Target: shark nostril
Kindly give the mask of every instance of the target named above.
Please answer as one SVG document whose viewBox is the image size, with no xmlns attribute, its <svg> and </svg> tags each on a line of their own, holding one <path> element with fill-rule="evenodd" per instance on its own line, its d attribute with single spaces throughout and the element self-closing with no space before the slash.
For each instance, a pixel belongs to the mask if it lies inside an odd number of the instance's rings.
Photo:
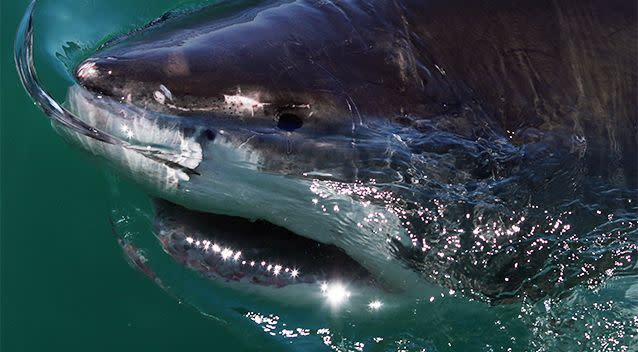
<svg viewBox="0 0 638 352">
<path fill-rule="evenodd" d="M 277 126 L 279 129 L 291 132 L 300 128 L 303 126 L 303 120 L 297 115 L 290 113 L 284 113 L 279 116 Z"/>
<path fill-rule="evenodd" d="M 215 134 L 212 130 L 208 129 L 203 132 L 203 136 L 209 141 L 214 141 L 214 140 L 216 136 Z"/>
</svg>

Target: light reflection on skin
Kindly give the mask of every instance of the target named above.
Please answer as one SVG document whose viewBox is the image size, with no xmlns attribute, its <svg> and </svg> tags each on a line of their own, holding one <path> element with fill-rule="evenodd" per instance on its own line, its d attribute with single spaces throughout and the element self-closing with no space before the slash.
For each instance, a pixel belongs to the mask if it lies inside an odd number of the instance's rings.
<svg viewBox="0 0 638 352">
<path fill-rule="evenodd" d="M 496 217 L 489 213 L 492 205 L 483 198 L 471 206 L 464 206 L 467 196 L 462 194 L 463 203 L 433 198 L 428 202 L 410 202 L 399 194 L 371 179 L 365 182 L 345 183 L 336 181 L 314 180 L 310 189 L 314 196 L 309 202 L 327 212 L 332 208 L 334 216 L 340 216 L 338 207 L 332 204 L 342 196 L 348 196 L 368 210 L 364 217 L 356 219 L 358 228 L 367 229 L 375 233 L 384 233 L 383 225 L 388 224 L 388 216 L 395 216 L 406 233 L 404 237 L 387 238 L 386 243 L 393 243 L 394 239 L 405 251 L 415 256 L 407 264 L 415 264 L 427 280 L 446 282 L 451 296 L 458 292 L 489 302 L 493 298 L 484 294 L 481 280 L 475 280 L 477 287 L 467 287 L 467 282 L 459 279 L 457 284 L 448 285 L 468 274 L 463 271 L 445 270 L 461 263 L 468 262 L 462 267 L 478 267 L 470 272 L 502 273 L 486 280 L 485 285 L 487 294 L 494 295 L 490 290 L 500 289 L 504 292 L 517 292 L 518 297 L 526 296 L 527 290 L 533 293 L 542 285 L 544 293 L 552 289 L 539 278 L 548 276 L 538 275 L 540 283 L 525 279 L 530 272 L 548 272 L 546 268 L 554 266 L 558 268 L 558 276 L 554 279 L 556 285 L 573 285 L 583 281 L 592 288 L 618 271 L 627 270 L 635 261 L 638 247 L 631 237 L 636 222 L 628 219 L 597 229 L 578 229 L 576 225 L 579 218 L 587 215 L 602 223 L 610 222 L 615 219 L 613 213 L 590 208 L 578 209 L 543 209 L 541 205 L 528 204 L 519 211 L 500 213 Z M 592 253 L 609 253 L 615 260 L 606 262 L 605 271 Z M 508 300 L 508 295 L 495 295 L 499 299 Z M 432 303 L 436 297 L 425 297 Z M 463 241 L 470 248 L 462 248 Z M 371 203 L 377 206 L 367 208 Z M 539 261 L 544 256 L 547 260 Z M 468 204 L 474 200 L 470 198 Z"/>
<path fill-rule="evenodd" d="M 470 231 L 475 239 L 474 246 L 480 246 L 480 252 L 488 252 L 488 254 L 512 243 L 511 241 L 500 241 L 499 237 L 510 239 L 522 232 L 528 217 L 514 215 L 509 218 L 509 222 L 482 221 L 481 215 Z M 327 192 L 323 189 L 316 188 L 315 193 L 319 197 L 312 200 L 313 205 L 328 204 L 336 192 L 338 194 L 345 193 L 352 196 L 356 195 L 365 199 L 356 199 L 362 202 L 366 202 L 368 197 L 382 203 L 395 204 L 394 200 L 397 196 L 390 192 L 384 191 L 376 186 L 362 185 L 346 185 L 333 182 L 331 192 Z M 271 277 L 275 286 L 284 286 L 288 283 L 274 281 L 280 278 L 293 281 L 300 277 L 299 269 L 265 261 L 250 261 L 242 260 L 237 263 L 245 267 L 261 267 L 262 275 Z M 424 222 L 434 221 L 445 216 L 445 203 L 434 202 L 436 207 L 432 209 L 425 208 L 405 209 L 399 206 L 389 208 L 390 212 L 405 220 L 405 224 L 413 224 L 420 220 Z M 319 281 L 320 295 L 333 307 L 338 307 L 348 303 L 352 294 L 346 285 L 338 282 Z M 441 232 L 444 237 L 435 255 L 443 261 L 453 261 L 458 259 L 454 256 L 460 246 L 460 236 L 451 228 L 443 228 Z M 185 241 L 207 253 L 211 250 L 221 256 L 224 261 L 239 260 L 241 256 L 241 252 L 204 240 L 197 240 L 188 236 Z M 571 230 L 571 226 L 564 219 L 552 217 L 546 219 L 551 232 L 563 232 Z M 371 208 L 370 214 L 361 222 L 387 223 L 386 215 Z M 531 242 L 528 251 L 540 250 L 547 245 L 547 239 L 540 237 Z M 384 303 L 376 300 L 365 301 L 362 306 L 374 310 L 379 310 Z M 416 248 L 427 253 L 425 238 L 419 238 L 420 241 L 415 241 L 411 244 L 416 247 L 423 242 L 424 248 Z M 427 295 L 424 299 L 431 303 L 438 302 L 438 297 Z M 336 213 L 340 211 L 335 203 L 326 208 Z M 463 218 L 472 220 L 476 215 L 470 213 L 463 213 Z M 505 276 L 500 279 L 508 283 L 512 281 L 511 276 Z M 449 295 L 455 295 L 456 288 L 449 288 Z M 513 262 L 513 267 L 518 269 L 519 263 Z M 272 285 L 268 278 L 263 284 Z M 414 215 L 422 217 L 415 220 Z M 409 233 L 410 237 L 414 240 L 413 234 Z M 470 291 L 470 297 L 475 294 Z M 238 274 L 243 270 L 237 269 Z M 440 274 L 435 271 L 434 276 Z M 531 257 L 531 252 L 526 254 Z"/>
<path fill-rule="evenodd" d="M 126 125 L 122 125 L 121 128 L 121 132 L 124 133 L 127 138 L 130 139 L 134 137 L 134 133 L 130 127 Z"/>
<path fill-rule="evenodd" d="M 236 268 L 230 269 L 224 267 L 217 269 L 211 264 L 199 259 L 193 260 L 194 268 L 201 270 L 201 264 L 211 266 L 204 269 L 230 280 L 249 282 L 252 275 L 257 279 L 254 284 L 282 287 L 292 283 L 310 283 L 315 291 L 317 301 L 324 301 L 333 308 L 344 307 L 371 311 L 377 311 L 385 307 L 381 300 L 368 296 L 362 302 L 358 301 L 362 294 L 362 290 L 352 290 L 353 282 L 331 281 L 337 278 L 350 278 L 346 275 L 323 278 L 312 275 L 312 268 L 305 268 L 311 272 L 311 278 L 301 276 L 299 269 L 266 260 L 244 260 L 240 251 L 206 240 L 187 237 L 181 239 L 204 253 L 213 252 L 223 260 L 230 263 L 237 262 Z M 532 230 L 542 226 L 538 224 L 529 229 L 529 218 L 520 214 L 514 214 L 502 221 L 488 220 L 481 215 L 463 212 L 461 218 L 471 221 L 466 228 L 453 229 L 454 223 L 450 223 L 440 231 L 443 240 L 436 244 L 426 244 L 427 238 L 417 238 L 409 231 L 410 239 L 419 239 L 411 243 L 418 250 L 427 253 L 430 249 L 429 245 L 436 245 L 437 250 L 432 252 L 435 260 L 455 262 L 459 260 L 458 253 L 461 235 L 472 238 L 472 251 L 476 251 L 480 254 L 493 254 L 512 244 L 513 240 L 523 232 Z M 330 187 L 314 189 L 318 198 L 309 199 L 315 207 L 323 205 L 330 212 L 345 214 L 333 201 L 335 194 L 346 194 L 363 203 L 369 204 L 370 199 L 387 205 L 388 214 L 393 214 L 403 220 L 406 227 L 417 223 L 439 222 L 448 215 L 445 202 L 434 202 L 434 206 L 409 208 L 394 201 L 398 196 L 377 186 L 361 185 L 348 185 L 332 182 Z M 567 212 L 556 217 L 550 216 L 545 217 L 547 232 L 559 234 L 573 229 L 564 216 L 572 214 Z M 370 206 L 370 210 L 360 222 L 377 224 L 387 222 L 387 215 Z M 532 257 L 532 252 L 539 251 L 548 245 L 548 240 L 540 236 L 529 241 L 528 252 L 521 259 Z M 472 297 L 482 294 L 462 287 L 447 287 L 450 296 L 456 295 L 457 290 Z M 439 296 L 425 295 L 422 299 L 430 304 L 439 305 L 445 294 Z M 500 278 L 504 282 L 511 282 L 513 276 L 508 275 Z M 390 307 L 394 307 L 396 302 L 392 299 L 384 302 Z M 262 271 L 256 274 L 246 269 L 251 267 Z M 583 266 L 583 275 L 588 275 L 589 267 Z M 519 266 L 519 261 L 511 264 L 516 270 Z M 437 277 L 440 273 L 434 269 L 432 276 Z M 416 247 L 423 244 L 423 248 Z"/>
</svg>

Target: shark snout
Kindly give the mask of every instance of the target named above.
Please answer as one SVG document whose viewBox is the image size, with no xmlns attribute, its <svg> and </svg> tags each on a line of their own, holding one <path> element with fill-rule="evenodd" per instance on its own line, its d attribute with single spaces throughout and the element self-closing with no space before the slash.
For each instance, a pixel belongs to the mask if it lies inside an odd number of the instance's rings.
<svg viewBox="0 0 638 352">
<path fill-rule="evenodd" d="M 141 67 L 140 63 L 133 60 L 128 60 L 124 58 L 106 57 L 92 57 L 80 63 L 75 70 L 75 77 L 79 85 L 97 94 L 109 96 L 120 99 L 132 96 L 142 97 L 143 96 L 153 97 L 154 90 L 151 90 L 152 86 L 158 88 L 161 84 L 160 80 L 152 75 L 153 70 L 141 71 Z M 141 77 L 140 72 L 147 72 L 146 76 Z M 147 66 L 153 66 L 153 62 L 149 62 Z"/>
<path fill-rule="evenodd" d="M 75 77 L 79 85 L 96 94 L 120 98 L 124 97 L 131 92 L 125 92 L 126 83 L 121 66 L 115 59 L 111 60 L 91 58 L 84 61 L 77 66 L 75 73 Z"/>
</svg>

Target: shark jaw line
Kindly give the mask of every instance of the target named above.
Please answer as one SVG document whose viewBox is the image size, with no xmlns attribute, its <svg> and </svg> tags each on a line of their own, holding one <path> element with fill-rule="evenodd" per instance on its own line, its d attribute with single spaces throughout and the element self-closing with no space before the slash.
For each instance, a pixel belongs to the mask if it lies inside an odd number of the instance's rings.
<svg viewBox="0 0 638 352">
<path fill-rule="evenodd" d="M 383 292 L 370 273 L 336 246 L 323 244 L 296 234 L 265 221 L 251 221 L 247 219 L 197 212 L 160 200 L 155 201 L 155 234 L 165 252 L 182 265 L 187 267 L 213 282 L 239 290 L 257 293 L 290 304 L 312 305 L 324 301 L 322 288 L 328 283 L 344 282 L 360 296 L 378 295 Z"/>
</svg>

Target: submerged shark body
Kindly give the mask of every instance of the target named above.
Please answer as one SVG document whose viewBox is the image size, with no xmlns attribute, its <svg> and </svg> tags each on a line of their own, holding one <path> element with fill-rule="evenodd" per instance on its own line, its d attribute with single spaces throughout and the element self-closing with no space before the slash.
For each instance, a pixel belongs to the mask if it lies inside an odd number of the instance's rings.
<svg viewBox="0 0 638 352">
<path fill-rule="evenodd" d="M 636 152 L 636 4 L 631 2 L 573 1 L 488 1 L 471 5 L 464 1 L 430 2 L 405 0 L 368 3 L 360 1 L 324 2 L 310 1 L 274 2 L 224 18 L 215 18 L 215 6 L 162 21 L 109 43 L 76 68 L 78 84 L 69 90 L 68 108 L 49 109 L 49 113 L 66 117 L 61 132 L 93 153 L 103 156 L 163 201 L 157 203 L 156 233 L 166 252 L 184 264 L 216 280 L 280 289 L 299 285 L 327 291 L 326 282 L 346 279 L 385 291 L 434 292 L 439 285 L 493 302 L 545 297 L 611 270 L 629 269 L 636 263 L 631 228 L 635 222 Z M 298 249 L 304 256 L 287 247 L 270 246 L 244 231 L 259 231 L 238 219 L 232 236 L 225 217 L 265 221 L 262 236 L 285 232 L 284 243 L 299 235 Z M 217 242 L 244 237 L 254 252 L 252 257 L 237 244 L 223 248 Z M 609 214 L 627 221 L 611 226 L 622 234 L 612 238 L 605 234 Z M 596 237 L 598 241 L 574 241 L 573 234 Z M 583 275 L 577 269 L 595 262 L 597 266 Z M 608 247 L 620 238 L 628 240 L 618 247 Z M 277 263 L 260 258 L 279 256 Z"/>
</svg>

